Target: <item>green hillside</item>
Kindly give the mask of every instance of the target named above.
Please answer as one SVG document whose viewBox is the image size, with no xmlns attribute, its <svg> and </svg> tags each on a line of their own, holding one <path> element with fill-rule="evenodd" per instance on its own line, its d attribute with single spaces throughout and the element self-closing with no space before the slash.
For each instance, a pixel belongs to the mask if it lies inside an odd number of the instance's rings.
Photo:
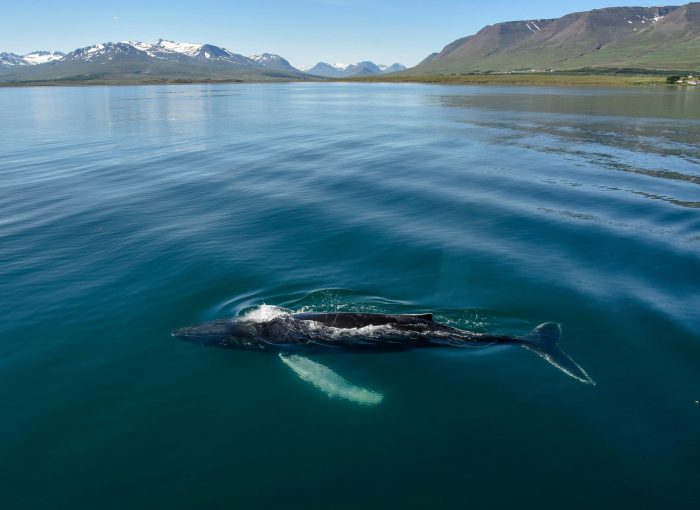
<svg viewBox="0 0 700 510">
<path fill-rule="evenodd" d="M 409 70 L 409 74 L 558 71 L 586 68 L 632 68 L 654 70 L 700 70 L 700 3 L 692 3 L 681 7 L 654 7 L 650 8 L 628 7 L 602 9 L 572 14 L 556 19 L 507 22 L 486 27 L 474 35 L 456 41 L 445 47 L 440 53 L 431 55 L 417 66 Z"/>
</svg>

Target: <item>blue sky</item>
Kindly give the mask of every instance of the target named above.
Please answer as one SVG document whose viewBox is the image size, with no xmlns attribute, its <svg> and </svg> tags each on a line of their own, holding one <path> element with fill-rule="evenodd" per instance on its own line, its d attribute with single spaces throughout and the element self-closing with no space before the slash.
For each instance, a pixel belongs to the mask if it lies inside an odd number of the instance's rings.
<svg viewBox="0 0 700 510">
<path fill-rule="evenodd" d="M 29 2 L 9 1 L 0 10 L 0 50 L 23 54 L 40 48 L 67 51 L 100 42 L 127 40 L 155 41 L 160 38 L 191 42 L 208 42 L 245 55 L 268 52 L 280 54 L 298 66 L 314 64 L 319 61 L 351 63 L 366 59 L 387 64 L 398 62 L 411 66 L 457 38 L 472 34 L 484 26 L 502 21 L 556 17 L 572 12 L 611 6 L 680 5 L 687 2 L 634 0 L 618 2 L 614 0 L 529 1 L 503 0 L 474 1 L 464 0 L 390 0 L 380 1 L 358 0 L 260 0 L 200 1 L 122 0 L 117 2 L 68 0 L 60 1 L 33 0 Z"/>
</svg>

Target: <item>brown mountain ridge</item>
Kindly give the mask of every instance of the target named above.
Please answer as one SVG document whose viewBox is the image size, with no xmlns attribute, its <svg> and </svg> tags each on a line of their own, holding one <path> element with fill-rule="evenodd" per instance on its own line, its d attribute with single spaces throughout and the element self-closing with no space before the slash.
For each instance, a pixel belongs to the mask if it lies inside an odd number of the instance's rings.
<svg viewBox="0 0 700 510">
<path fill-rule="evenodd" d="M 408 72 L 417 73 L 452 73 L 569 70 L 585 68 L 633 68 L 653 70 L 700 70 L 700 2 L 679 6 L 653 7 L 615 7 L 568 14 L 560 18 L 504 22 L 485 27 L 476 34 L 456 40 L 445 47 L 441 52 L 432 54 Z"/>
</svg>

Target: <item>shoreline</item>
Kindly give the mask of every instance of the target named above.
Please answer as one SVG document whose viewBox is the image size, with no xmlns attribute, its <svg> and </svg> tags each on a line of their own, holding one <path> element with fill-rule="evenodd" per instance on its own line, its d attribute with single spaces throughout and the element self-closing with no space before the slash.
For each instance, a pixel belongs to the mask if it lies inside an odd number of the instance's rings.
<svg viewBox="0 0 700 510">
<path fill-rule="evenodd" d="M 694 86 L 682 84 L 667 84 L 665 75 L 635 75 L 613 74 L 517 73 L 519 74 L 458 74 L 375 76 L 351 77 L 339 79 L 260 80 L 225 79 L 198 79 L 108 80 L 49 80 L 18 82 L 0 82 L 0 88 L 51 87 L 127 86 L 154 85 L 228 84 L 269 84 L 292 83 L 398 83 L 460 85 L 521 85 L 544 86 L 644 86 Z"/>
<path fill-rule="evenodd" d="M 469 85 L 522 85 L 545 86 L 647 86 L 666 85 L 666 75 L 631 75 L 560 73 L 514 73 L 512 74 L 456 74 L 424 75 L 407 75 L 387 77 L 360 77 L 343 81 L 389 83 L 415 83 Z"/>
</svg>

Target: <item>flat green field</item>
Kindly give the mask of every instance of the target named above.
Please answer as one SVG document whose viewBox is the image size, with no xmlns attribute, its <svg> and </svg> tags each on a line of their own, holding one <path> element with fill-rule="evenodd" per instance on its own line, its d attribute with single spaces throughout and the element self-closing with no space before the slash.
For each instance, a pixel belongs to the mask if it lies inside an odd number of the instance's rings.
<svg viewBox="0 0 700 510">
<path fill-rule="evenodd" d="M 666 85 L 666 76 L 654 75 L 577 74 L 541 73 L 514 73 L 512 74 L 446 74 L 412 75 L 378 76 L 351 78 L 342 81 L 375 82 L 400 83 L 435 83 L 458 84 L 517 84 L 540 85 L 607 85 L 611 86 L 646 85 Z"/>
</svg>

